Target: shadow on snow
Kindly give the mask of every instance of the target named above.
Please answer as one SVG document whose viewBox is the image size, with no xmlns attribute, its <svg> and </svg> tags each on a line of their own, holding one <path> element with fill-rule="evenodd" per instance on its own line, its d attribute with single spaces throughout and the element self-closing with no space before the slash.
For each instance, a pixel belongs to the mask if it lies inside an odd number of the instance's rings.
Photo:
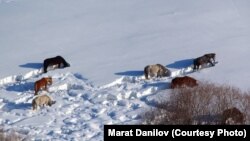
<svg viewBox="0 0 250 141">
<path fill-rule="evenodd" d="M 24 68 L 28 68 L 39 69 L 42 67 L 43 67 L 43 63 L 25 63 L 27 64 L 19 65 L 19 66 Z"/>
<path fill-rule="evenodd" d="M 144 74 L 145 73 L 141 70 L 136 70 L 132 71 L 127 71 L 115 73 L 116 75 L 120 75 L 131 76 L 140 76 Z"/>
<path fill-rule="evenodd" d="M 195 59 L 183 59 L 185 60 L 176 61 L 173 63 L 167 65 L 166 67 L 169 68 L 179 69 L 186 68 L 192 65 L 193 65 L 193 60 Z"/>
<path fill-rule="evenodd" d="M 8 91 L 24 92 L 26 91 L 33 90 L 34 90 L 34 82 L 26 82 L 24 83 L 17 83 L 7 86 L 6 89 Z"/>
</svg>

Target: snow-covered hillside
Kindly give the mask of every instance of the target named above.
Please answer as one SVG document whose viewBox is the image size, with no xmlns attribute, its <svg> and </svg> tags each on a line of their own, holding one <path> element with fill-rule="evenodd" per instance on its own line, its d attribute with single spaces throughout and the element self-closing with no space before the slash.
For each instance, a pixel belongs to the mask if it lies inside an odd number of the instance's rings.
<svg viewBox="0 0 250 141">
<path fill-rule="evenodd" d="M 248 70 L 250 69 L 248 64 L 250 48 L 248 47 L 250 43 L 250 1 L 246 0 L 159 0 L 155 1 L 137 0 L 110 0 L 104 1 L 90 0 L 0 0 L 0 49 L 1 53 L 0 60 L 0 124 L 9 129 L 13 128 L 21 133 L 28 135 L 31 139 L 60 140 L 103 140 L 103 124 L 129 124 L 138 123 L 141 119 L 140 114 L 162 100 L 168 98 L 169 84 L 173 77 L 188 74 L 200 80 L 207 80 L 217 83 L 232 85 L 248 91 L 250 82 Z M 34 81 L 46 76 L 52 76 L 54 82 L 49 88 L 48 95 L 58 102 L 51 107 L 46 107 L 34 112 L 31 108 L 31 102 L 34 97 Z M 146 65 L 156 63 L 163 64 L 172 71 L 171 77 L 148 80 L 144 80 L 143 70 Z M 218 64 L 214 67 L 206 68 L 196 72 L 191 71 L 192 59 L 211 52 L 216 53 Z M 41 71 L 43 59 L 61 55 L 72 65 L 68 68 L 52 70 L 45 74 Z"/>
<path fill-rule="evenodd" d="M 81 74 L 75 73 L 75 74 L 67 72 L 66 73 L 60 72 L 55 73 L 51 71 L 47 74 L 43 74 L 41 69 L 37 69 L 22 75 L 15 76 L 10 76 L 1 80 L 0 81 L 1 86 L 0 90 L 1 112 L 1 116 L 0 120 L 1 124 L 7 126 L 4 128 L 13 128 L 20 133 L 37 140 L 41 139 L 50 140 L 102 140 L 103 134 L 103 124 L 133 124 L 140 123 L 141 116 L 145 110 L 167 98 L 169 98 L 165 90 L 163 94 L 159 91 L 169 88 L 169 84 L 172 78 L 176 76 L 183 75 L 192 71 L 191 67 L 174 71 L 170 77 L 153 79 L 154 80 L 145 80 L 144 76 L 124 76 L 109 84 L 97 87 L 87 81 Z M 57 103 L 51 106 L 53 107 L 45 107 L 33 112 L 31 103 L 34 98 L 34 82 L 45 76 L 52 76 L 53 84 L 48 88 L 49 94 L 45 91 L 39 92 L 39 95 L 47 94 Z M 53 70 L 57 72 L 61 70 Z"/>
</svg>

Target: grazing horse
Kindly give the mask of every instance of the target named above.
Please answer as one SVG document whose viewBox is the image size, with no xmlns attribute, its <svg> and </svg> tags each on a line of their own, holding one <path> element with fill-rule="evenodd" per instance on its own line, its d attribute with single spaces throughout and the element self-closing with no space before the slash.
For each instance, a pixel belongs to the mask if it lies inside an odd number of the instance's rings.
<svg viewBox="0 0 250 141">
<path fill-rule="evenodd" d="M 38 91 L 44 88 L 46 91 L 47 89 L 47 85 L 51 85 L 52 83 L 52 78 L 50 77 L 45 77 L 41 79 L 37 81 L 36 81 L 34 85 L 35 95 L 37 95 Z"/>
<path fill-rule="evenodd" d="M 60 56 L 55 56 L 57 57 L 49 58 L 45 59 L 43 65 L 44 73 L 48 72 L 47 71 L 48 66 L 57 65 L 59 69 L 60 68 L 62 63 L 63 65 L 63 67 L 70 67 L 70 64 L 66 62 L 64 58 Z"/>
<path fill-rule="evenodd" d="M 222 124 L 244 124 L 244 115 L 240 110 L 235 107 L 232 108 L 228 109 L 227 109 L 223 111 L 222 116 Z"/>
<path fill-rule="evenodd" d="M 193 78 L 188 76 L 183 76 L 185 77 L 177 77 L 173 79 L 172 79 L 170 88 L 172 89 L 184 87 L 194 87 L 198 85 L 197 82 L 197 80 Z"/>
<path fill-rule="evenodd" d="M 217 62 L 215 61 L 216 55 L 215 53 L 210 53 L 203 55 L 209 58 L 209 59 L 213 61 L 213 63 Z"/>
<path fill-rule="evenodd" d="M 192 69 L 197 70 L 198 70 L 200 66 L 204 65 L 205 64 L 210 63 L 213 67 L 215 64 L 214 65 L 215 61 L 215 54 L 211 53 L 212 54 L 206 54 L 202 56 L 195 59 L 194 60 L 193 62 L 194 68 Z M 210 60 L 213 59 L 214 61 L 214 63 Z"/>
<path fill-rule="evenodd" d="M 32 103 L 32 107 L 34 111 L 35 110 L 40 106 L 45 106 L 46 105 L 51 106 L 56 103 L 56 101 L 52 101 L 50 97 L 46 95 L 40 95 L 42 96 L 37 96 L 37 97 L 33 99 Z"/>
<path fill-rule="evenodd" d="M 171 72 L 166 68 L 162 65 L 160 64 L 156 64 L 152 65 L 147 65 L 144 69 L 144 74 L 146 79 L 149 79 L 149 75 L 151 77 L 161 77 L 170 76 Z"/>
</svg>

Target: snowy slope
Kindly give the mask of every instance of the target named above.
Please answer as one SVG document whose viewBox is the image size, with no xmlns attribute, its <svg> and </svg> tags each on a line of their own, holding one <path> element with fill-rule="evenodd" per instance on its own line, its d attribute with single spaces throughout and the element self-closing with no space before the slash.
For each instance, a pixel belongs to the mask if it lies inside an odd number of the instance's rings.
<svg viewBox="0 0 250 141">
<path fill-rule="evenodd" d="M 177 62 L 177 67 L 183 67 L 178 65 L 178 61 L 194 58 L 208 52 L 214 52 L 218 54 L 217 58 L 221 63 L 221 67 L 218 71 L 212 72 L 208 78 L 216 78 L 216 82 L 228 82 L 246 89 L 246 85 L 243 86 L 236 81 L 233 74 L 245 68 L 245 63 L 236 63 L 240 60 L 245 60 L 248 54 L 249 34 L 249 1 L 245 0 L 223 0 L 219 1 L 213 0 L 194 0 L 190 1 L 180 0 L 175 1 L 171 0 L 163 0 L 153 1 L 137 0 L 119 1 L 109 0 L 105 2 L 81 0 L 76 0 L 72 1 L 66 0 L 14 0 L 7 3 L 2 2 L 0 6 L 0 37 L 1 49 L 4 53 L 0 56 L 7 59 L 0 59 L 1 78 L 15 74 L 21 74 L 30 71 L 46 58 L 55 56 L 59 54 L 65 57 L 74 67 L 69 68 L 69 71 L 80 73 L 97 85 L 103 85 L 111 82 L 121 76 L 116 74 L 127 74 L 122 72 L 142 70 L 146 64 L 160 63 L 167 65 Z M 230 75 L 223 70 L 230 70 Z M 249 75 L 243 71 L 244 75 Z M 200 77 L 206 76 L 202 74 Z"/>
<path fill-rule="evenodd" d="M 14 76 L 1 80 L 0 96 L 1 106 L 1 119 L 0 121 L 7 129 L 12 127 L 20 133 L 27 135 L 32 139 L 39 140 L 41 139 L 50 140 L 102 140 L 103 134 L 103 124 L 135 124 L 140 122 L 141 115 L 144 111 L 162 100 L 163 97 L 168 97 L 165 92 L 161 94 L 157 93 L 161 90 L 169 88 L 169 82 L 174 75 L 179 75 L 189 71 L 189 69 L 174 72 L 172 77 L 149 80 L 145 81 L 144 76 L 124 76 L 111 83 L 101 87 L 97 87 L 90 83 L 79 74 L 65 73 L 50 73 L 46 74 L 40 73 L 42 69 L 38 69 L 24 75 Z M 49 93 L 45 92 L 40 92 L 40 95 L 47 94 L 54 100 L 56 100 L 56 104 L 51 107 L 40 108 L 38 111 L 31 110 L 31 104 L 34 97 L 33 84 L 34 86 L 34 81 L 52 74 L 53 84 L 49 89 Z"/>
<path fill-rule="evenodd" d="M 250 2 L 246 0 L 159 0 L 155 1 L 137 0 L 108 0 L 104 1 L 90 0 L 0 0 L 0 72 L 0 123 L 8 129 L 13 128 L 33 139 L 58 140 L 103 140 L 103 124 L 128 124 L 140 122 L 140 113 L 152 107 L 157 102 L 168 97 L 169 83 L 173 77 L 188 74 L 200 80 L 209 80 L 217 83 L 233 85 L 244 90 L 248 90 L 250 81 L 248 72 L 250 68 L 248 64 L 250 48 L 248 46 L 250 42 Z M 52 76 L 53 84 L 49 89 L 48 95 L 57 101 L 55 105 L 43 108 L 35 112 L 31 110 L 31 102 L 34 97 L 33 85 L 35 81 L 45 76 Z M 147 64 L 161 63 L 172 71 L 171 77 L 151 80 L 144 80 L 143 69 Z M 203 69 L 194 73 L 191 68 L 192 59 L 211 52 L 215 52 L 219 63 L 214 67 Z M 71 64 L 70 68 L 51 70 L 46 74 L 42 74 L 41 68 L 44 59 L 55 56 L 60 54 Z"/>
</svg>

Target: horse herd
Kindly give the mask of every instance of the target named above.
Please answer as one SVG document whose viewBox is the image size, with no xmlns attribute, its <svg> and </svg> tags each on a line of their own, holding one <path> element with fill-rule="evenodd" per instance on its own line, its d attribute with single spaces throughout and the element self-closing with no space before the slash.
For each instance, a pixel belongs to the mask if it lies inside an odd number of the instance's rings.
<svg viewBox="0 0 250 141">
<path fill-rule="evenodd" d="M 45 59 L 43 63 L 43 72 L 46 73 L 47 73 L 49 67 L 54 67 L 59 68 L 70 67 L 70 64 L 66 62 L 64 58 L 60 56 L 55 56 L 57 57 L 49 58 Z M 51 106 L 57 102 L 55 101 L 54 101 L 47 95 L 41 95 L 36 97 L 35 97 L 32 102 L 32 106 L 33 110 L 36 110 L 38 106 L 43 106 L 48 105 L 46 106 Z M 47 85 L 52 85 L 52 77 L 44 77 L 39 80 L 37 80 L 34 84 L 34 91 L 35 91 L 34 95 L 38 95 L 38 93 L 40 90 L 44 90 L 48 91 L 47 87 L 49 86 Z"/>
<path fill-rule="evenodd" d="M 235 107 L 224 110 L 222 113 L 222 124 L 244 124 L 244 122 L 245 118 L 243 113 L 238 109 Z M 162 77 L 171 76 L 171 71 L 167 69 L 167 68 L 160 64 L 155 64 L 153 65 L 149 65 L 144 68 L 144 71 L 145 79 L 149 79 L 149 77 L 153 78 L 154 77 Z M 198 86 L 198 83 L 196 79 L 189 76 L 185 76 L 181 77 L 176 77 L 172 79 L 170 86 L 171 89 L 181 88 L 188 87 L 193 87 Z M 215 60 L 216 54 L 214 53 L 207 53 L 209 54 L 204 54 L 204 55 L 194 59 L 193 62 L 193 71 L 195 71 L 199 70 L 202 66 L 209 64 L 212 66 L 215 66 L 216 61 Z"/>
<path fill-rule="evenodd" d="M 153 65 L 149 65 L 144 68 L 144 71 L 145 79 L 148 79 L 154 77 L 166 77 L 171 75 L 171 71 L 162 65 L 160 64 L 157 64 Z M 48 58 L 43 61 L 43 72 L 47 74 L 49 67 L 54 67 L 59 68 L 70 67 L 70 63 L 66 62 L 64 58 L 60 56 L 55 56 L 57 57 Z M 173 79 L 172 80 L 170 88 L 175 89 L 173 88 L 186 87 L 193 87 L 198 85 L 197 81 L 193 78 L 188 76 L 183 76 L 185 77 L 177 77 Z M 205 65 L 209 63 L 214 66 L 215 64 L 215 53 L 209 53 L 197 58 L 193 61 L 194 70 L 198 70 L 200 66 L 201 66 Z M 50 106 L 56 103 L 56 101 L 52 101 L 50 97 L 46 95 L 42 95 L 35 97 L 32 102 L 33 111 L 34 110 L 36 110 L 38 106 L 43 106 L 47 105 Z M 47 87 L 52 84 L 52 77 L 44 77 L 39 80 L 37 80 L 34 84 L 34 95 L 37 96 L 40 90 L 44 90 L 48 91 Z"/>
<path fill-rule="evenodd" d="M 32 106 L 33 110 L 35 110 L 40 106 L 51 106 L 57 102 L 53 101 L 48 95 L 38 95 L 38 94 L 40 90 L 44 90 L 48 91 L 47 87 L 53 83 L 52 78 L 53 77 L 44 77 L 39 80 L 37 80 L 34 84 L 34 93 L 35 97 L 32 102 Z M 156 64 L 152 65 L 147 65 L 144 69 L 144 75 L 147 80 L 150 78 L 157 77 L 166 77 L 171 76 L 171 71 L 162 65 L 160 64 Z M 198 86 L 198 84 L 197 80 L 189 76 L 184 76 L 182 77 L 176 77 L 172 79 L 170 87 L 172 89 L 187 87 L 193 87 Z M 226 109 L 222 114 L 223 120 L 223 124 L 228 124 L 232 120 L 243 124 L 244 116 L 242 112 L 236 108 L 235 107 L 230 109 Z M 66 62 L 64 58 L 60 56 L 56 56 L 56 57 L 45 59 L 43 63 L 43 73 L 47 73 L 49 67 L 53 66 L 59 68 L 70 67 L 70 64 Z M 209 54 L 204 54 L 203 56 L 196 58 L 193 61 L 193 70 L 195 71 L 200 69 L 200 67 L 209 64 L 213 66 L 215 65 L 215 60 L 216 54 L 214 53 L 207 53 Z"/>
<path fill-rule="evenodd" d="M 156 77 L 162 77 L 171 76 L 171 71 L 162 65 L 160 64 L 156 64 L 152 65 L 147 65 L 144 69 L 144 71 L 145 79 L 149 79 L 149 75 L 151 78 Z M 185 76 L 183 77 L 175 77 L 171 82 L 170 88 L 175 89 L 173 88 L 186 87 L 193 87 L 198 85 L 197 80 L 189 76 Z M 205 65 L 209 64 L 213 66 L 215 65 L 215 60 L 216 54 L 214 53 L 207 53 L 200 57 L 194 59 L 193 62 L 193 70 L 195 71 L 200 69 L 200 67 Z"/>
</svg>

